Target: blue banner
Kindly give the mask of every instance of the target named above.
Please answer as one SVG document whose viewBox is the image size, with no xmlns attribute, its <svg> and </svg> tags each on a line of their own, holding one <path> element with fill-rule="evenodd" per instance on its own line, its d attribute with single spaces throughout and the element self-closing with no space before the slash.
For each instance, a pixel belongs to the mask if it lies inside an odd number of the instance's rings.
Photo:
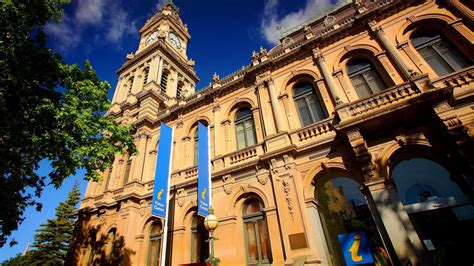
<svg viewBox="0 0 474 266">
<path fill-rule="evenodd" d="M 343 253 L 345 261 L 347 265 L 358 265 L 363 264 L 374 263 L 374 261 L 368 240 L 365 233 L 366 232 L 354 232 L 346 234 L 342 234 L 338 235 L 338 237 Z"/>
<path fill-rule="evenodd" d="M 198 194 L 198 215 L 205 216 L 209 215 L 209 209 L 211 202 L 210 161 L 209 129 L 209 128 L 199 122 L 198 125 Z"/>
<path fill-rule="evenodd" d="M 156 168 L 155 175 L 153 196 L 152 203 L 152 210 L 151 214 L 162 218 L 166 219 L 168 204 L 169 185 L 171 165 L 172 151 L 173 132 L 172 128 L 161 122 L 160 131 L 160 135 L 158 148 Z"/>
</svg>

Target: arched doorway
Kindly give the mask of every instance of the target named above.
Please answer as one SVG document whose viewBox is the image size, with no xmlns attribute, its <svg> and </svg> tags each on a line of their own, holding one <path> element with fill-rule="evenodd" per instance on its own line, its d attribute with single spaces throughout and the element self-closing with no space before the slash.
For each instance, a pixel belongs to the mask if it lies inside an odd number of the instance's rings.
<svg viewBox="0 0 474 266">
<path fill-rule="evenodd" d="M 374 256 L 376 261 L 381 265 L 390 265 L 387 252 L 386 252 L 367 202 L 366 196 L 360 190 L 361 185 L 346 173 L 340 172 L 332 172 L 322 176 L 316 184 L 315 197 L 318 203 L 318 207 L 320 218 L 328 249 L 331 263 L 335 265 L 346 265 L 341 244 L 338 238 L 339 235 L 347 234 L 357 232 L 364 232 L 368 240 L 371 251 Z"/>
<path fill-rule="evenodd" d="M 474 210 L 472 194 L 464 180 L 462 174 L 451 168 L 443 156 L 438 156 L 433 151 L 424 149 L 420 147 L 412 147 L 400 151 L 393 155 L 390 162 L 392 166 L 391 176 L 397 188 L 397 193 L 417 232 L 433 265 L 472 265 L 474 261 L 473 257 L 468 255 L 474 246 L 471 241 L 472 231 L 474 227 Z"/>
</svg>

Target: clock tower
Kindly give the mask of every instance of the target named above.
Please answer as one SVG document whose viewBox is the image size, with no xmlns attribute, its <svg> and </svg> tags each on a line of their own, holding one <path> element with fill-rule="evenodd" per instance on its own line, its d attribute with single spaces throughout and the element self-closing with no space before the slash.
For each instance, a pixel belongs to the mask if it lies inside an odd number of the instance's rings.
<svg viewBox="0 0 474 266">
<path fill-rule="evenodd" d="M 140 41 L 136 51 L 127 55 L 126 61 L 117 72 L 119 74 L 119 78 L 112 102 L 112 107 L 108 114 L 116 115 L 125 122 L 132 122 L 136 119 L 146 119 L 153 120 L 159 111 L 176 104 L 185 97 L 194 93 L 195 89 L 195 83 L 199 80 L 194 69 L 194 61 L 186 56 L 187 46 L 191 38 L 187 26 L 180 17 L 179 10 L 173 2 L 169 1 L 154 16 L 147 20 L 139 32 L 140 36 Z M 139 110 L 132 111 L 132 106 L 142 110 L 144 106 L 148 106 L 147 111 Z M 127 114 L 138 113 L 138 116 L 126 117 Z M 126 113 L 125 108 L 131 111 Z"/>
</svg>

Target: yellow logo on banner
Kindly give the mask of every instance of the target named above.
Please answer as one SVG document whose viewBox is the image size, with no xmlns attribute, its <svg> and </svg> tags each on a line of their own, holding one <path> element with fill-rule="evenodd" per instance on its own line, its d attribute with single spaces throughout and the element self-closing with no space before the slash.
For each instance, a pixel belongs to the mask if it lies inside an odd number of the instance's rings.
<svg viewBox="0 0 474 266">
<path fill-rule="evenodd" d="M 203 193 L 202 191 L 201 195 L 202 200 L 204 200 L 206 199 L 205 195 L 206 197 L 206 190 L 208 189 L 204 188 Z"/>
<path fill-rule="evenodd" d="M 164 189 L 161 189 L 157 194 L 157 199 L 160 200 L 161 200 L 162 193 L 164 192 Z"/>
<path fill-rule="evenodd" d="M 354 234 L 354 241 L 352 245 L 349 250 L 349 251 L 351 254 L 351 258 L 353 262 L 359 262 L 363 260 L 363 256 L 358 255 L 359 247 L 360 245 L 360 241 L 362 237 L 360 234 L 356 234 L 355 236 Z"/>
</svg>

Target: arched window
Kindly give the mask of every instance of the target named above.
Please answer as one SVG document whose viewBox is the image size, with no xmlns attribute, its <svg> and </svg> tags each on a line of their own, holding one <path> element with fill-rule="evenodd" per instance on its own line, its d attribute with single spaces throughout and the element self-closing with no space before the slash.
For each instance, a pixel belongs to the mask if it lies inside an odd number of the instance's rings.
<svg viewBox="0 0 474 266">
<path fill-rule="evenodd" d="M 143 73 L 144 76 L 143 81 L 143 85 L 146 85 L 148 81 L 149 71 L 149 67 L 146 67 Z"/>
<path fill-rule="evenodd" d="M 387 253 L 384 250 L 384 246 L 380 238 L 365 197 L 360 190 L 360 185 L 352 179 L 344 176 L 344 174 L 333 173 L 332 176 L 323 177 L 319 180 L 328 180 L 318 185 L 315 191 L 315 197 L 319 203 L 318 207 L 321 220 L 331 259 L 333 265 L 346 265 L 340 246 L 338 235 L 364 231 L 370 243 L 372 250 L 380 265 L 388 265 L 385 258 Z"/>
<path fill-rule="evenodd" d="M 197 127 L 198 122 L 197 121 L 193 127 L 194 132 L 193 141 L 194 144 L 193 149 L 193 166 L 197 166 L 198 162 L 198 152 L 199 140 L 198 129 L 198 125 Z M 208 126 L 208 125 L 207 121 L 203 120 L 198 121 L 201 122 L 203 125 Z"/>
<path fill-rule="evenodd" d="M 110 230 L 107 236 L 106 251 L 106 259 L 107 261 L 111 261 L 112 260 L 113 252 L 114 244 L 116 235 L 116 231 L 117 230 L 113 229 L 111 230 Z"/>
<path fill-rule="evenodd" d="M 354 59 L 349 61 L 347 65 L 347 72 L 353 86 L 357 93 L 360 98 L 364 98 L 376 93 L 380 92 L 386 89 L 386 84 L 382 80 L 379 75 L 379 74 L 371 62 L 362 58 Z"/>
<path fill-rule="evenodd" d="M 447 74 L 467 67 L 472 64 L 469 59 L 465 56 L 447 39 L 439 32 L 430 30 L 415 31 L 411 36 L 411 40 L 415 48 L 423 58 L 440 77 Z"/>
<path fill-rule="evenodd" d="M 209 237 L 207 231 L 204 226 L 204 218 L 199 216 L 195 214 L 192 219 L 191 236 L 191 263 L 207 262 L 206 260 L 209 256 L 209 244 L 207 241 Z"/>
<path fill-rule="evenodd" d="M 293 98 L 295 102 L 298 112 L 300 119 L 301 124 L 304 126 L 310 125 L 327 117 L 327 114 L 323 107 L 319 96 L 315 92 L 313 85 L 309 83 L 305 82 L 296 85 L 293 93 Z"/>
<path fill-rule="evenodd" d="M 246 246 L 247 262 L 249 264 L 271 263 L 271 252 L 269 244 L 269 239 L 266 221 L 262 210 L 264 205 L 258 200 L 254 199 L 244 204 L 243 213 L 244 234 Z"/>
<path fill-rule="evenodd" d="M 179 99 L 181 98 L 182 94 L 183 87 L 183 83 L 182 82 L 178 82 L 176 94 L 176 98 Z"/>
<path fill-rule="evenodd" d="M 88 238 L 88 242 L 87 261 L 87 265 L 93 265 L 95 253 L 96 243 L 96 234 L 95 232 L 91 232 Z"/>
<path fill-rule="evenodd" d="M 134 77 L 132 77 L 129 79 L 128 88 L 128 94 L 132 93 L 133 84 L 134 80 Z"/>
<path fill-rule="evenodd" d="M 165 94 L 166 94 L 167 86 L 169 75 L 169 71 L 165 70 L 164 70 L 162 74 L 161 80 L 160 82 L 161 92 Z"/>
<path fill-rule="evenodd" d="M 442 157 L 428 150 L 429 154 L 416 153 L 415 149 L 411 149 L 394 156 L 390 159 L 395 165 L 391 174 L 397 189 L 398 196 L 403 205 L 421 240 L 426 244 L 430 244 L 435 249 L 430 249 L 429 255 L 434 265 L 472 265 L 472 259 L 463 255 L 473 251 L 470 247 L 463 244 L 467 232 L 471 232 L 474 225 L 474 202 L 471 196 L 473 192 L 461 174 L 450 170 L 441 163 L 443 160 L 434 160 Z"/>
<path fill-rule="evenodd" d="M 151 225 L 149 239 L 149 246 L 147 264 L 151 266 L 160 265 L 160 259 L 162 244 L 162 227 L 161 222 L 157 221 Z"/>
<path fill-rule="evenodd" d="M 237 110 L 235 117 L 235 125 L 237 145 L 237 149 L 242 149 L 256 144 L 256 136 L 254 122 L 253 118 L 253 114 L 250 108 L 246 107 Z"/>
</svg>

